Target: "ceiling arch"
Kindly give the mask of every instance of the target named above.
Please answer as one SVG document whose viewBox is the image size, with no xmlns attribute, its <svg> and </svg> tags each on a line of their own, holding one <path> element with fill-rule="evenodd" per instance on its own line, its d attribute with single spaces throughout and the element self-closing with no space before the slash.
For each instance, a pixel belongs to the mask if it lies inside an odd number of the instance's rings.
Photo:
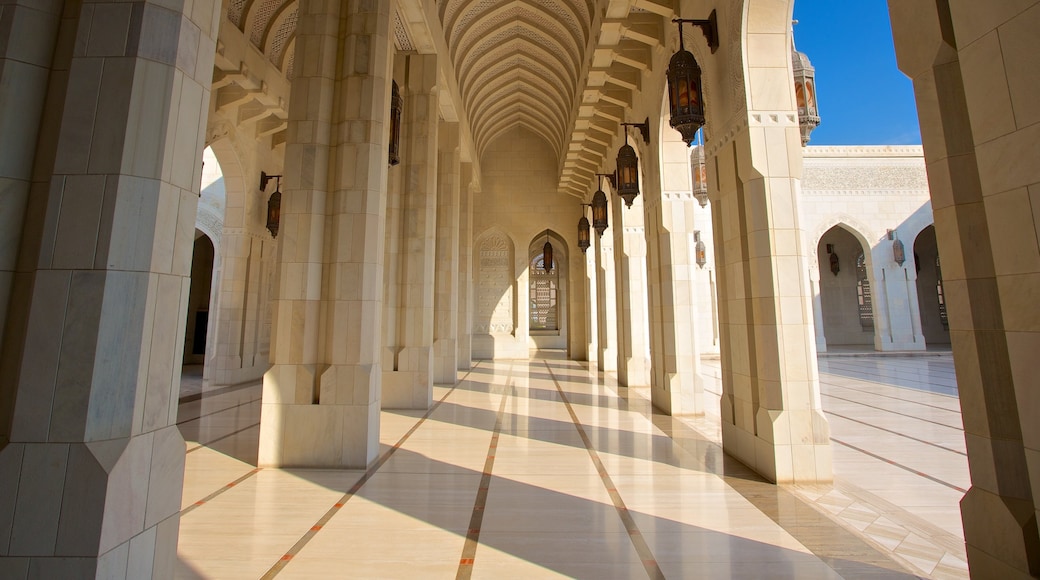
<svg viewBox="0 0 1040 580">
<path fill-rule="evenodd" d="M 523 125 L 543 138 L 561 155 L 570 136 L 575 98 L 583 81 L 581 77 L 588 55 L 593 6 L 589 0 L 445 0 L 440 3 L 439 13 L 450 57 L 457 76 L 463 103 L 471 117 L 475 143 L 481 151 L 493 138 L 512 126 Z"/>
</svg>

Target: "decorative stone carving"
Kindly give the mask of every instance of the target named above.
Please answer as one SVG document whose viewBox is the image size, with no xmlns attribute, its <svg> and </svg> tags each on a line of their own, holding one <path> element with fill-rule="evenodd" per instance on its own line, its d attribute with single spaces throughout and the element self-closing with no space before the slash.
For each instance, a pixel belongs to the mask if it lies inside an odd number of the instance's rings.
<svg viewBox="0 0 1040 580">
<path fill-rule="evenodd" d="M 487 237 L 481 244 L 478 251 L 477 300 L 473 332 L 482 334 L 497 333 L 512 333 L 514 329 L 513 300 L 512 250 L 511 243 L 503 234 L 495 233 Z"/>
</svg>

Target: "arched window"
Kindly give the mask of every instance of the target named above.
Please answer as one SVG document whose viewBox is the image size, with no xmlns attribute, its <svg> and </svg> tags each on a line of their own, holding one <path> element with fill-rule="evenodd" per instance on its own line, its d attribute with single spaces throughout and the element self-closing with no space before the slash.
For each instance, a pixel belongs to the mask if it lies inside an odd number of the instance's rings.
<svg viewBox="0 0 1040 580">
<path fill-rule="evenodd" d="M 857 294 L 860 324 L 863 329 L 873 329 L 874 325 L 873 316 L 871 291 L 870 284 L 865 263 L 865 255 L 863 251 L 860 251 L 856 259 L 857 287 Z"/>
<path fill-rule="evenodd" d="M 547 273 L 544 268 L 544 257 L 543 253 L 538 253 L 531 261 L 529 270 L 530 276 L 530 330 L 559 330 L 558 319 L 557 295 L 558 289 L 558 272 L 555 259 L 551 269 Z"/>
</svg>

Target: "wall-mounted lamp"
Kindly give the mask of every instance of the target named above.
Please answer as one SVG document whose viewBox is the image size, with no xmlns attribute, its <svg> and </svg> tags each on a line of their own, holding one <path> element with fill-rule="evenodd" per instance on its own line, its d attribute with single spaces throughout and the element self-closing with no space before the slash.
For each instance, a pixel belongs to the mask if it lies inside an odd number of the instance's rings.
<svg viewBox="0 0 1040 580">
<path fill-rule="evenodd" d="M 830 265 L 830 269 L 833 275 L 837 276 L 840 271 L 839 259 L 837 255 L 834 251 L 834 244 L 826 244 L 826 251 L 830 256 L 829 261 Z"/>
<path fill-rule="evenodd" d="M 396 82 L 392 80 L 392 87 L 390 115 L 389 165 L 394 166 L 400 164 L 400 145 L 401 123 L 403 108 L 403 100 L 400 94 L 399 88 Z"/>
<path fill-rule="evenodd" d="M 268 182 L 272 179 L 276 180 L 276 187 L 274 193 L 272 193 L 268 201 L 266 227 L 270 232 L 273 238 L 276 238 L 279 230 L 280 218 L 280 206 L 281 202 L 280 181 L 281 175 L 269 175 L 262 171 L 261 174 L 259 188 L 261 192 L 265 192 Z"/>
<path fill-rule="evenodd" d="M 815 70 L 805 54 L 795 49 L 792 30 L 792 61 L 795 93 L 800 126 L 802 146 L 806 146 L 810 139 L 811 132 L 820 124 L 821 120 L 818 113 L 815 86 Z"/>
<path fill-rule="evenodd" d="M 679 26 L 680 48 L 671 58 L 666 74 L 668 89 L 670 112 L 670 125 L 681 133 L 683 139 L 688 145 L 692 144 L 697 132 L 705 123 L 704 104 L 701 77 L 701 69 L 693 55 L 685 49 L 682 28 L 683 24 L 689 24 L 701 27 L 713 55 L 719 47 L 719 39 L 716 13 L 714 9 L 706 20 L 673 19 Z"/>
<path fill-rule="evenodd" d="M 694 231 L 695 249 L 695 257 L 697 265 L 702 268 L 706 265 L 706 244 L 701 240 L 701 231 Z"/>
<path fill-rule="evenodd" d="M 543 270 L 547 273 L 551 271 L 553 267 L 553 248 L 549 240 L 548 229 L 545 231 L 546 241 L 543 247 Z"/>
<path fill-rule="evenodd" d="M 620 148 L 617 158 L 617 192 L 624 200 L 627 207 L 631 207 L 635 198 L 640 192 L 639 188 L 638 159 L 634 149 L 628 142 L 626 129 L 625 133 L 625 144 Z M 649 143 L 649 118 L 642 123 L 621 123 L 623 127 L 633 126 L 639 129 L 645 143 Z"/>
<path fill-rule="evenodd" d="M 696 145 L 691 150 L 692 190 L 693 195 L 701 207 L 705 207 L 708 202 L 708 188 L 706 170 L 706 163 L 704 149 L 704 145 Z"/>
<path fill-rule="evenodd" d="M 578 223 L 578 246 L 584 255 L 587 249 L 591 246 L 590 233 L 590 223 L 585 214 L 585 207 L 591 207 L 592 204 L 586 204 L 582 203 L 582 216 Z"/>
<path fill-rule="evenodd" d="M 898 239 L 897 232 L 890 229 L 888 232 L 888 239 L 892 241 L 893 259 L 901 268 L 906 259 L 904 243 Z"/>
<path fill-rule="evenodd" d="M 607 198 L 605 193 L 602 189 L 600 180 L 597 191 L 593 195 L 591 206 L 592 210 L 593 220 L 592 225 L 600 238 L 609 225 L 608 223 Z M 612 185 L 616 183 L 616 177 L 612 174 L 596 174 L 597 178 L 608 177 L 611 181 Z"/>
</svg>

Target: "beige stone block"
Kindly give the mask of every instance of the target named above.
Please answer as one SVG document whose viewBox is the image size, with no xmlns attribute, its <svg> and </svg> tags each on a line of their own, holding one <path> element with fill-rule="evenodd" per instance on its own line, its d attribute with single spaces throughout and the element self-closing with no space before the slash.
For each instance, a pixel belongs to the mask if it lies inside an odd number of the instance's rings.
<svg viewBox="0 0 1040 580">
<path fill-rule="evenodd" d="M 977 143 L 983 143 L 1015 131 L 1016 121 L 1003 60 L 1001 40 L 995 31 L 964 47 L 959 53 L 960 65 L 965 79 L 964 88 L 971 119 L 972 132 Z"/>
<path fill-rule="evenodd" d="M 153 571 L 155 560 L 157 528 L 149 527 L 139 534 L 135 536 L 126 544 L 128 552 L 124 566 L 126 578 L 140 578 L 153 577 Z"/>
<path fill-rule="evenodd" d="M 1037 227 L 1030 206 L 1030 197 L 1025 187 L 1008 192 L 987 197 L 985 206 L 992 247 L 994 267 L 997 274 L 1022 274 L 1040 272 L 1040 249 L 1037 244 Z"/>
<path fill-rule="evenodd" d="M 1007 74 L 1008 85 L 1014 110 L 1014 117 L 1018 127 L 1025 127 L 1040 122 L 1040 108 L 1032 97 L 1040 90 L 1040 72 L 1038 72 L 1035 59 L 1030 59 L 1028 55 L 1037 53 L 1040 48 L 1035 32 L 1040 24 L 1040 8 L 1034 3 L 1032 7 L 1000 26 L 999 31 L 1003 68 Z"/>
<path fill-rule="evenodd" d="M 100 578 L 126 579 L 130 544 L 124 543 L 100 555 L 97 560 L 95 577 Z"/>
<path fill-rule="evenodd" d="M 63 488 L 69 457 L 69 446 L 57 444 L 29 444 L 24 447 L 13 519 L 13 529 L 10 536 L 10 543 L 7 554 L 12 556 L 47 555 L 54 554 L 57 540 Z"/>
<path fill-rule="evenodd" d="M 1032 153 L 1035 143 L 1040 142 L 1040 122 L 995 140 L 977 145 L 978 164 L 983 191 L 989 195 L 1035 184 L 1040 182 L 1040 166 L 1032 162 Z"/>
</svg>

